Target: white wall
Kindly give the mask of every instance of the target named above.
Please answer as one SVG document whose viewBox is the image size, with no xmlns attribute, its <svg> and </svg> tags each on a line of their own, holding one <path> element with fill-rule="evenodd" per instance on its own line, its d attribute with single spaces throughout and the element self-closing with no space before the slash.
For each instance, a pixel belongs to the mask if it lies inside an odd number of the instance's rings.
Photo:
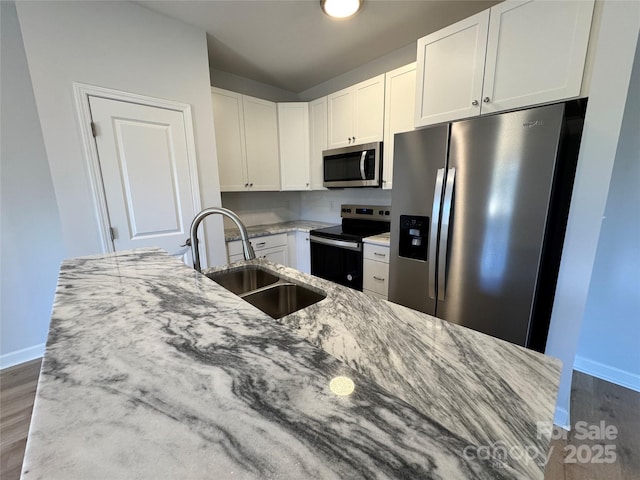
<svg viewBox="0 0 640 480">
<path fill-rule="evenodd" d="M 78 2 L 53 1 L 49 2 L 18 2 L 17 9 L 60 216 L 64 240 L 69 256 L 101 253 L 98 229 L 74 106 L 72 83 L 78 82 L 190 104 L 192 109 L 202 202 L 203 207 L 220 205 L 219 185 L 213 129 L 213 117 L 210 95 L 210 84 L 205 32 L 130 2 Z M 205 222 L 206 235 L 209 240 L 207 252 L 214 263 L 225 262 L 225 254 L 222 242 L 222 220 L 216 217 Z"/>
<path fill-rule="evenodd" d="M 640 113 L 640 45 L 637 44 L 634 64 L 608 196 L 591 281 L 574 368 L 640 392 L 640 216 L 636 210 L 640 205 Z"/>
<path fill-rule="evenodd" d="M 38 117 L 15 6 L 12 2 L 1 1 L 0 6 L 0 130 L 1 134 L 0 157 L 1 170 L 0 237 L 1 246 L 0 285 L 1 304 L 0 325 L 0 369 L 36 358 L 43 354 L 51 313 L 51 308 L 60 262 L 65 254 L 53 187 Z"/>
<path fill-rule="evenodd" d="M 640 25 L 640 3 L 609 1 L 604 4 L 592 76 L 586 117 L 563 252 L 552 315 L 546 353 L 563 361 L 560 389 L 558 395 L 555 424 L 568 427 L 572 371 L 585 309 L 607 196 L 620 134 Z"/>
<path fill-rule="evenodd" d="M 213 68 L 210 68 L 211 85 L 220 88 L 255 97 L 260 98 L 274 102 L 294 102 L 299 100 L 298 95 L 295 93 L 256 81 L 251 79 Z"/>
</svg>

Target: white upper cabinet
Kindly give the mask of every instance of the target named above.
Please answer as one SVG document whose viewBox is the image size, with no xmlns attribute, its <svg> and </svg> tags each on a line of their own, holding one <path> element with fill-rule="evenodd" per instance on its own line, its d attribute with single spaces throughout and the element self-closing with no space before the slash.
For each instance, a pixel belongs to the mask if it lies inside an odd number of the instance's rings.
<svg viewBox="0 0 640 480">
<path fill-rule="evenodd" d="M 480 114 L 480 103 L 482 88 L 487 35 L 489 18 L 489 9 L 420 39 L 417 43 L 417 72 L 415 118 L 415 127 L 423 126 Z"/>
<path fill-rule="evenodd" d="M 384 89 L 384 74 L 378 76 L 334 93 L 328 96 L 328 148 L 334 148 L 383 140 Z"/>
<path fill-rule="evenodd" d="M 418 40 L 415 126 L 423 126 L 478 115 L 556 101 L 578 96 L 580 92 L 594 4 L 594 0 L 567 1 L 523 0 L 508 0 L 487 10 Z"/>
<path fill-rule="evenodd" d="M 275 191 L 280 190 L 280 177 L 277 112 L 275 103 L 212 87 L 212 101 L 214 117 L 214 123 L 221 191 Z"/>
<path fill-rule="evenodd" d="M 320 190 L 324 189 L 323 184 L 323 159 L 322 154 L 327 148 L 327 97 L 322 97 L 309 103 L 310 142 L 310 181 L 312 190 Z"/>
<path fill-rule="evenodd" d="M 243 96 L 243 109 L 245 129 L 247 166 L 249 189 L 256 191 L 276 191 L 280 189 L 280 174 L 278 136 L 278 124 L 276 103 L 248 96 Z"/>
<path fill-rule="evenodd" d="M 242 102 L 242 95 L 221 89 L 212 88 L 212 101 L 214 117 L 214 124 L 219 174 L 221 191 L 234 191 L 245 190 L 248 186 L 246 163 L 244 124 Z"/>
<path fill-rule="evenodd" d="M 309 109 L 309 104 L 305 102 L 296 102 L 292 103 L 277 103 L 279 130 L 280 164 L 281 168 L 281 190 L 310 190 L 310 184 Z"/>
<path fill-rule="evenodd" d="M 579 96 L 580 92 L 593 12 L 594 2 L 587 0 L 574 1 L 513 1 L 501 3 L 491 8 L 481 113 L 489 113 Z"/>
<path fill-rule="evenodd" d="M 416 62 L 410 64 L 386 73 L 385 86 L 383 165 L 383 178 L 382 185 L 383 189 L 392 189 L 394 143 L 394 134 L 413 130 L 414 126 L 415 95 L 416 83 Z"/>
</svg>

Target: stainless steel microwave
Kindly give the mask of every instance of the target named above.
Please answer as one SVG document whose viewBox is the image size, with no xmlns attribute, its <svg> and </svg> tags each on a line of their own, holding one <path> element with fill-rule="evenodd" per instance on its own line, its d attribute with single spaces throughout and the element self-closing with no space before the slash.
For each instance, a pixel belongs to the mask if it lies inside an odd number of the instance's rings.
<svg viewBox="0 0 640 480">
<path fill-rule="evenodd" d="M 324 177 L 323 186 L 330 188 L 361 187 L 380 187 L 381 183 L 382 159 L 382 142 L 376 142 L 323 151 L 323 167 Z"/>
</svg>

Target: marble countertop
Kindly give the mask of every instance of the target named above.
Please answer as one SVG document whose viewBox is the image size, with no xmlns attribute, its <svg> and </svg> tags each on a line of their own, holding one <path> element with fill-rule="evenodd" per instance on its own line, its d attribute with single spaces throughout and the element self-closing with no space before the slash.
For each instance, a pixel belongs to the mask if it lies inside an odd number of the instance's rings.
<svg viewBox="0 0 640 480">
<path fill-rule="evenodd" d="M 362 243 L 384 246 L 390 246 L 390 232 L 380 234 L 364 238 Z"/>
<path fill-rule="evenodd" d="M 543 478 L 545 456 L 549 446 L 549 433 L 537 434 L 536 423 L 552 421 L 560 369 L 559 361 L 264 260 L 250 260 L 293 281 L 327 292 L 325 300 L 276 321 L 160 249 L 143 249 L 107 255 L 76 258 L 62 264 L 23 468 L 23 479 L 237 478 L 242 479 L 359 478 L 500 479 Z M 327 386 L 335 376 L 348 376 L 356 385 L 350 396 L 335 396 Z M 502 454 L 506 448 L 528 448 L 542 457 L 525 460 Z M 492 448 L 493 459 L 479 453 L 479 447 Z"/>
<path fill-rule="evenodd" d="M 295 221 L 291 221 L 251 226 L 246 227 L 250 238 L 259 236 L 268 235 L 293 231 L 299 231 L 308 232 L 311 230 L 336 225 L 331 223 L 303 220 L 299 220 Z M 241 239 L 238 229 L 234 227 L 225 229 L 225 241 L 232 241 Z"/>
</svg>

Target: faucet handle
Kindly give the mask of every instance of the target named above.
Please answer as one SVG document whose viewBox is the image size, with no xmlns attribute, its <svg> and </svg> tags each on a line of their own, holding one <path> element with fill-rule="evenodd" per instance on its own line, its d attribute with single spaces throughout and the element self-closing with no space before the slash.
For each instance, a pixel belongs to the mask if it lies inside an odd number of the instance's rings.
<svg viewBox="0 0 640 480">
<path fill-rule="evenodd" d="M 189 238 L 187 238 L 185 242 L 185 244 L 179 246 L 182 247 L 191 247 L 191 239 Z"/>
</svg>

